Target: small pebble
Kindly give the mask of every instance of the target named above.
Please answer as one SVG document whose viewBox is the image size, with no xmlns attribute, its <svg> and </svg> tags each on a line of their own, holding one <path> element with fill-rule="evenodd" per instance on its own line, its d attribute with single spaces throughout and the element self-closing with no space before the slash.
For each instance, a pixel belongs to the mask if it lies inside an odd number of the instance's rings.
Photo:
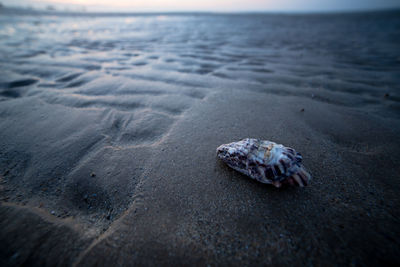
<svg viewBox="0 0 400 267">
<path fill-rule="evenodd" d="M 52 213 L 50 214 L 55 215 L 55 211 L 54 210 L 50 212 Z"/>
<path fill-rule="evenodd" d="M 95 177 L 96 175 L 93 171 L 90 175 L 91 177 Z"/>
<path fill-rule="evenodd" d="M 388 98 L 390 96 L 389 93 L 385 93 L 384 96 L 384 98 Z"/>
<path fill-rule="evenodd" d="M 300 112 L 304 112 L 305 110 L 303 107 L 300 111 Z"/>
</svg>

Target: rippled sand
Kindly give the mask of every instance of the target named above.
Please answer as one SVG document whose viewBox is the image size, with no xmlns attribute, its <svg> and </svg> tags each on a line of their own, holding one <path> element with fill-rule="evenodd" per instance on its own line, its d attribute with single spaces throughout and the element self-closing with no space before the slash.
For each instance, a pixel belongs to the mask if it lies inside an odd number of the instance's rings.
<svg viewBox="0 0 400 267">
<path fill-rule="evenodd" d="M 3 13 L 0 17 L 0 219 L 0 263 L 5 265 L 26 264 L 30 265 L 79 264 L 86 265 L 131 264 L 268 264 L 301 265 L 398 263 L 399 188 L 400 70 L 400 17 L 398 12 L 333 15 L 215 15 L 209 14 L 124 16 L 24 14 Z M 295 148 L 303 154 L 305 166 L 313 173 L 314 180 L 308 188 L 279 190 L 256 183 L 224 166 L 215 158 L 215 148 L 220 144 L 238 140 L 246 137 L 269 139 Z"/>
</svg>

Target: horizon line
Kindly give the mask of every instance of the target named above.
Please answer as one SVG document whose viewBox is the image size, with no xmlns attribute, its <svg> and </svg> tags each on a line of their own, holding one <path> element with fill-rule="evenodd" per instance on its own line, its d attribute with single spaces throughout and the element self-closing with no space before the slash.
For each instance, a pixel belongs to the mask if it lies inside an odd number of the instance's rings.
<svg viewBox="0 0 400 267">
<path fill-rule="evenodd" d="M 11 6 L 3 4 L 0 8 L 0 12 L 3 9 L 8 9 L 18 11 L 32 11 L 52 14 L 56 13 L 65 14 L 98 14 L 111 15 L 115 14 L 120 15 L 128 15 L 133 14 L 137 15 L 144 14 L 142 15 L 161 14 L 285 14 L 292 15 L 300 14 L 298 15 L 315 14 L 346 14 L 363 13 L 386 12 L 393 12 L 400 11 L 400 7 L 384 8 L 368 8 L 348 9 L 326 10 L 254 10 L 232 11 L 223 11 L 201 10 L 156 10 L 152 11 L 148 10 L 125 11 L 111 10 L 113 11 L 99 10 L 89 10 L 84 6 L 79 6 L 80 9 L 72 9 L 66 8 L 62 9 L 59 7 L 49 6 L 46 8 L 41 8 L 25 6 Z"/>
</svg>

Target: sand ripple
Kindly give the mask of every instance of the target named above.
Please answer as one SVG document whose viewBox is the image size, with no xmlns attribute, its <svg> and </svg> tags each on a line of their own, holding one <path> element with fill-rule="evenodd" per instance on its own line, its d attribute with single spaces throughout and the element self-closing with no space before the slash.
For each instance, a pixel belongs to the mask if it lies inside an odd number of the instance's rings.
<svg viewBox="0 0 400 267">
<path fill-rule="evenodd" d="M 61 216 L 73 215 L 92 223 L 100 229 L 118 217 L 135 199 L 135 187 L 146 175 L 143 167 L 151 156 L 167 138 L 176 123 L 215 92 L 223 94 L 256 92 L 268 95 L 303 98 L 332 105 L 366 109 L 383 117 L 399 117 L 400 103 L 400 62 L 398 26 L 399 20 L 397 13 L 384 14 L 384 19 L 371 20 L 368 15 L 328 16 L 225 15 L 137 16 L 22 16 L 1 15 L 0 20 L 0 130 L 0 168 L 7 171 L 7 193 L 3 196 L 15 202 L 28 202 L 32 205 L 44 204 L 48 210 L 54 209 Z M 236 110 L 232 106 L 226 113 L 231 115 Z"/>
</svg>

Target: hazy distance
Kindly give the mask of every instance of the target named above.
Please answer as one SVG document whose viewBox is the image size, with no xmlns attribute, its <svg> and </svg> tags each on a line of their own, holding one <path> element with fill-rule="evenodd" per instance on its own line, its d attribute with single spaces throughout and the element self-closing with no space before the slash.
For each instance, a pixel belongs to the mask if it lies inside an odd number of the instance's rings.
<svg viewBox="0 0 400 267">
<path fill-rule="evenodd" d="M 43 9 L 51 6 L 57 9 L 63 10 L 67 9 L 76 10 L 99 11 L 132 12 L 193 11 L 228 12 L 324 12 L 349 11 L 389 9 L 400 8 L 400 0 L 301 0 L 208 0 L 198 1 L 176 0 L 148 0 L 144 1 L 126 0 L 47 0 L 43 1 L 39 0 L 0 0 L 0 3 L 6 6 L 23 7 L 27 7 Z"/>
</svg>

